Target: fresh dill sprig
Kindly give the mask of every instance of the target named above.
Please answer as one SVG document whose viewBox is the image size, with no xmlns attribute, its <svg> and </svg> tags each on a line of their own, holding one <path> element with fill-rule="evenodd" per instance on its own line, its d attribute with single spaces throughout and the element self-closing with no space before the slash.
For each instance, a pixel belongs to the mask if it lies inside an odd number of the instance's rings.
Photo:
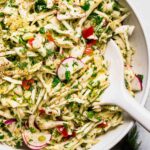
<svg viewBox="0 0 150 150">
<path fill-rule="evenodd" d="M 112 150 L 138 150 L 140 146 L 141 142 L 138 142 L 138 135 L 137 126 L 134 126 L 131 130 L 124 138 L 120 143 L 115 146 Z"/>
</svg>

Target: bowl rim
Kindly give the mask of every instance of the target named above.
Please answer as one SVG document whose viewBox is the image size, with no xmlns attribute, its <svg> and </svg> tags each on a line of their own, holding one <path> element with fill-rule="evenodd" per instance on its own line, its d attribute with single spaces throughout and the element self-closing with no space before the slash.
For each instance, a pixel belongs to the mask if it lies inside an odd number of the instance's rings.
<svg viewBox="0 0 150 150">
<path fill-rule="evenodd" d="M 126 0 L 126 2 L 134 13 L 142 29 L 143 34 L 145 43 L 147 49 L 148 59 L 147 66 L 148 64 L 147 73 L 147 77 L 146 86 L 143 97 L 142 96 L 142 101 L 140 103 L 144 108 L 145 103 L 146 103 L 149 92 L 150 86 L 150 76 L 149 78 L 150 72 L 150 44 L 148 44 L 148 38 L 146 34 L 146 30 L 145 32 L 144 27 L 138 14 L 137 13 L 136 9 L 134 5 L 134 2 L 130 1 L 131 0 Z M 128 126 L 117 138 L 117 139 L 114 140 L 110 143 L 109 144 L 105 150 L 107 150 L 112 148 L 124 138 L 127 133 L 128 133 L 135 123 L 135 121 L 130 121 L 130 122 Z"/>
<path fill-rule="evenodd" d="M 147 74 L 147 78 L 145 91 L 141 102 L 139 103 L 143 106 L 144 106 L 147 100 L 148 94 L 149 94 L 150 84 L 150 76 L 149 78 L 150 72 L 150 44 L 148 42 L 148 38 L 146 34 L 146 30 L 145 32 L 144 27 L 142 23 L 141 19 L 139 19 L 139 15 L 137 13 L 136 9 L 134 5 L 134 2 L 133 2 L 129 0 L 125 0 L 126 2 L 134 13 L 142 29 L 142 31 L 144 38 L 145 43 L 147 50 L 148 57 L 148 61 L 147 66 L 148 64 Z M 108 150 L 112 148 L 123 139 L 126 134 L 128 133 L 135 123 L 135 121 L 130 121 L 130 122 L 128 126 L 116 139 L 111 141 L 112 142 L 108 144 L 105 150 Z"/>
</svg>

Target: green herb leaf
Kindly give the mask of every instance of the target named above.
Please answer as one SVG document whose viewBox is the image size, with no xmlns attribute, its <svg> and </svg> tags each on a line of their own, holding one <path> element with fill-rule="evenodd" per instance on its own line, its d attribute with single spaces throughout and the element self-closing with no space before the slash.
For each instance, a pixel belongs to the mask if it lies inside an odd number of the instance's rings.
<svg viewBox="0 0 150 150">
<path fill-rule="evenodd" d="M 97 119 L 100 123 L 101 119 L 102 121 L 101 117 L 97 117 Z"/>
<path fill-rule="evenodd" d="M 22 140 L 18 140 L 15 146 L 17 148 L 19 148 L 23 145 L 22 142 L 23 144 Z"/>
<path fill-rule="evenodd" d="M 47 6 L 45 1 L 43 0 L 36 0 L 35 7 L 35 11 L 38 13 L 42 11 L 43 11 L 47 10 Z"/>
<path fill-rule="evenodd" d="M 31 127 L 29 129 L 31 133 L 35 133 L 36 132 L 35 128 Z"/>
<path fill-rule="evenodd" d="M 4 17 L 4 13 L 2 12 L 0 12 L 0 17 Z"/>
<path fill-rule="evenodd" d="M 1 120 L 0 125 L 0 127 L 4 127 L 5 125 Z"/>
<path fill-rule="evenodd" d="M 52 87 L 56 87 L 60 82 L 59 78 L 55 76 L 52 83 Z"/>
<path fill-rule="evenodd" d="M 69 94 L 64 98 L 67 100 L 71 98 L 71 95 Z"/>
<path fill-rule="evenodd" d="M 4 30 L 8 30 L 8 29 L 5 25 L 3 21 L 2 22 L 1 20 L 0 25 L 3 31 Z"/>
<path fill-rule="evenodd" d="M 76 89 L 78 88 L 78 85 L 75 85 L 71 88 Z"/>
<path fill-rule="evenodd" d="M 132 128 L 127 137 L 127 141 L 129 144 L 131 148 L 131 149 L 135 150 L 139 150 L 138 149 L 140 145 L 141 144 L 137 142 L 138 137 L 138 133 L 137 128 L 136 126 Z"/>
<path fill-rule="evenodd" d="M 71 77 L 71 75 L 70 71 L 66 71 L 65 73 L 65 77 L 67 81 L 69 81 Z"/>
<path fill-rule="evenodd" d="M 4 139 L 4 135 L 0 133 L 0 140 L 3 139 Z"/>
<path fill-rule="evenodd" d="M 72 65 L 73 67 L 78 66 L 78 64 L 75 60 Z"/>
<path fill-rule="evenodd" d="M 87 113 L 87 117 L 90 119 L 92 119 L 95 114 L 96 113 L 92 111 L 88 111 Z"/>
<path fill-rule="evenodd" d="M 51 56 L 55 54 L 54 53 L 52 50 L 47 49 L 47 56 Z"/>
<path fill-rule="evenodd" d="M 81 6 L 81 8 L 85 11 L 89 10 L 90 6 L 90 4 L 87 0 L 87 2 L 85 2 L 84 6 Z"/>
<path fill-rule="evenodd" d="M 141 143 L 139 142 L 138 141 L 138 133 L 137 128 L 135 125 L 128 134 L 120 143 L 115 146 L 112 150 L 117 150 L 115 149 L 120 150 L 138 150 Z"/>
<path fill-rule="evenodd" d="M 93 73 L 92 76 L 92 77 L 96 77 L 97 75 L 97 73 Z"/>
<path fill-rule="evenodd" d="M 95 22 L 97 26 L 98 25 L 102 22 L 103 18 L 97 15 L 95 18 Z"/>
<path fill-rule="evenodd" d="M 116 0 L 113 6 L 113 9 L 117 11 L 121 10 L 120 9 L 120 5 Z"/>
<path fill-rule="evenodd" d="M 22 38 L 21 36 L 19 39 L 19 44 L 26 45 L 26 43 Z"/>
<path fill-rule="evenodd" d="M 37 63 L 38 63 L 37 59 L 33 59 L 32 57 L 29 57 L 29 59 L 32 65 L 33 65 Z"/>
<path fill-rule="evenodd" d="M 41 34 L 45 34 L 46 32 L 45 33 L 45 28 L 43 27 L 41 27 L 39 31 Z"/>
<path fill-rule="evenodd" d="M 28 63 L 24 62 L 22 63 L 18 63 L 18 67 L 21 69 L 25 69 L 27 67 Z"/>
<path fill-rule="evenodd" d="M 104 10 L 103 9 L 103 3 L 100 3 L 97 9 L 100 11 Z"/>
</svg>

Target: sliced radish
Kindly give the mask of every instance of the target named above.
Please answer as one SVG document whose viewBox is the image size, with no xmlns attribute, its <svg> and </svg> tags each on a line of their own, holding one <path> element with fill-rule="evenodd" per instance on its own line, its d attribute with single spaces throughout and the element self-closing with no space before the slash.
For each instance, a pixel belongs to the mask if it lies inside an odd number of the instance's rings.
<svg viewBox="0 0 150 150">
<path fill-rule="evenodd" d="M 13 119 L 9 119 L 4 122 L 4 124 L 9 125 L 17 121 L 14 117 Z"/>
<path fill-rule="evenodd" d="M 142 80 L 137 76 L 139 75 L 135 75 L 135 77 L 132 81 L 131 83 L 132 87 L 132 89 L 135 93 L 136 92 L 142 91 L 143 87 L 142 84 Z"/>
<path fill-rule="evenodd" d="M 70 58 L 65 59 L 60 65 L 57 71 L 58 76 L 61 81 L 62 79 L 62 81 L 66 79 L 66 71 L 70 72 L 71 76 L 73 74 L 84 67 L 84 63 L 80 60 L 73 57 L 68 57 Z"/>
<path fill-rule="evenodd" d="M 33 150 L 39 150 L 45 147 L 46 146 L 42 147 L 39 147 L 33 146 L 28 143 L 27 142 L 27 141 L 24 135 L 22 135 L 25 145 L 29 148 Z"/>
<path fill-rule="evenodd" d="M 26 145 L 30 148 L 35 150 L 39 150 L 45 147 L 46 147 L 47 143 L 50 141 L 51 137 L 51 135 L 46 133 L 32 133 L 28 130 L 25 130 L 22 135 L 24 141 Z"/>
</svg>

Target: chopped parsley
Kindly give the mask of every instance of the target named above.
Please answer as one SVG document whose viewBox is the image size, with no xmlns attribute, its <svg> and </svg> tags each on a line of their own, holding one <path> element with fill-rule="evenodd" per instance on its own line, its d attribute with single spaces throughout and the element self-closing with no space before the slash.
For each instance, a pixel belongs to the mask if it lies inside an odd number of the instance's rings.
<svg viewBox="0 0 150 150">
<path fill-rule="evenodd" d="M 120 6 L 118 2 L 116 0 L 115 3 L 113 5 L 113 9 L 117 11 L 121 10 L 120 9 Z"/>
<path fill-rule="evenodd" d="M 1 120 L 0 125 L 0 127 L 4 127 L 5 125 Z"/>
<path fill-rule="evenodd" d="M 92 77 L 96 77 L 97 75 L 97 73 L 93 73 L 92 76 Z"/>
<path fill-rule="evenodd" d="M 24 69 L 27 67 L 28 63 L 24 62 L 20 63 L 18 63 L 18 67 L 23 70 Z"/>
<path fill-rule="evenodd" d="M 26 43 L 22 38 L 21 36 L 19 39 L 19 44 L 26 45 Z"/>
<path fill-rule="evenodd" d="M 10 61 L 14 62 L 14 61 L 18 60 L 18 56 L 14 55 L 9 55 L 5 57 Z"/>
<path fill-rule="evenodd" d="M 44 27 L 41 27 L 39 31 L 41 34 L 45 34 L 46 32 Z"/>
<path fill-rule="evenodd" d="M 97 117 L 97 120 L 100 121 L 102 120 L 101 117 Z"/>
<path fill-rule="evenodd" d="M 51 56 L 55 54 L 54 53 L 52 50 L 48 49 L 47 50 L 47 56 Z"/>
<path fill-rule="evenodd" d="M 64 98 L 67 100 L 71 98 L 71 95 L 69 94 Z"/>
<path fill-rule="evenodd" d="M 71 88 L 76 89 L 78 88 L 78 85 L 75 85 Z"/>
<path fill-rule="evenodd" d="M 0 25 L 3 31 L 4 30 L 8 30 L 8 29 L 5 25 L 3 20 L 2 22 L 1 20 Z"/>
<path fill-rule="evenodd" d="M 88 111 L 87 113 L 87 117 L 90 119 L 92 119 L 94 117 L 95 113 L 94 111 Z"/>
<path fill-rule="evenodd" d="M 4 17 L 4 13 L 2 12 L 0 12 L 0 17 Z"/>
<path fill-rule="evenodd" d="M 33 65 L 37 63 L 38 63 L 37 59 L 33 59 L 32 57 L 29 57 L 29 59 L 32 65 Z"/>
<path fill-rule="evenodd" d="M 4 135 L 0 133 L 0 140 L 4 139 Z"/>
<path fill-rule="evenodd" d="M 94 24 L 98 25 L 102 22 L 103 18 L 104 17 L 101 17 L 95 13 L 93 13 L 87 18 L 91 19 Z"/>
<path fill-rule="evenodd" d="M 67 81 L 69 81 L 71 77 L 71 75 L 70 71 L 66 71 L 65 73 L 65 77 Z"/>
<path fill-rule="evenodd" d="M 42 11 L 46 11 L 47 10 L 47 6 L 45 0 L 36 0 L 35 7 L 35 11 L 38 13 Z"/>
<path fill-rule="evenodd" d="M 97 15 L 94 17 L 94 20 L 96 24 L 97 25 L 98 25 L 102 22 L 103 18 Z"/>
<path fill-rule="evenodd" d="M 74 66 L 78 66 L 78 64 L 75 60 L 72 65 L 74 68 Z"/>
<path fill-rule="evenodd" d="M 18 140 L 15 146 L 16 148 L 20 148 L 22 145 L 22 140 Z"/>
<path fill-rule="evenodd" d="M 35 128 L 31 127 L 29 129 L 31 133 L 35 133 L 36 132 Z"/>
<path fill-rule="evenodd" d="M 23 48 L 23 49 L 19 51 L 24 54 L 27 52 L 27 49 Z"/>
<path fill-rule="evenodd" d="M 90 7 L 90 4 L 87 0 L 84 5 L 80 7 L 85 11 L 88 11 Z"/>
<path fill-rule="evenodd" d="M 56 87 L 60 82 L 59 78 L 55 76 L 52 83 L 52 87 Z"/>
<path fill-rule="evenodd" d="M 100 11 L 104 10 L 103 9 L 103 3 L 100 3 L 97 9 Z"/>
</svg>

